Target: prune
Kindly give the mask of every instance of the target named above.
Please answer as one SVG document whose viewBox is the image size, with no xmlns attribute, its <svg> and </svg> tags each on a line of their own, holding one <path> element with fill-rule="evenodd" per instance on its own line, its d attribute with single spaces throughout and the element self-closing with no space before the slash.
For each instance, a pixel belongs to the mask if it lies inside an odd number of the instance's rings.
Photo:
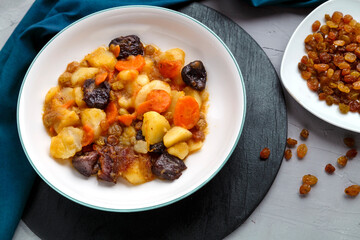
<svg viewBox="0 0 360 240">
<path fill-rule="evenodd" d="M 183 67 L 181 73 L 182 78 L 185 83 L 192 88 L 200 91 L 206 88 L 207 74 L 205 68 L 203 64 L 200 60 L 196 60 Z"/>
<path fill-rule="evenodd" d="M 165 153 L 161 154 L 153 163 L 152 170 L 153 174 L 159 177 L 160 178 L 168 180 L 173 180 L 177 179 L 182 175 L 182 171 L 186 169 L 187 168 L 183 161 L 176 157 L 169 154 L 165 152 Z"/>
<path fill-rule="evenodd" d="M 91 175 L 96 173 L 98 170 L 96 167 L 100 154 L 96 151 L 90 151 L 92 152 L 87 152 L 82 155 L 77 155 L 72 159 L 72 163 L 74 167 L 78 172 L 87 177 L 91 176 Z"/>
<path fill-rule="evenodd" d="M 84 98 L 83 99 L 87 105 L 89 107 L 94 108 L 105 109 L 109 102 L 110 96 L 110 86 L 108 82 L 104 82 L 97 86 L 95 84 L 95 80 L 93 79 L 86 79 L 83 85 Z"/>
<path fill-rule="evenodd" d="M 116 56 L 118 60 L 122 59 L 126 59 L 128 56 L 135 55 L 133 56 L 139 55 L 143 55 L 144 53 L 144 47 L 142 43 L 141 42 L 139 37 L 135 35 L 129 35 L 127 36 L 123 36 L 113 39 L 109 44 L 109 46 L 114 45 L 119 45 L 120 47 L 120 52 L 118 56 Z"/>
<path fill-rule="evenodd" d="M 160 142 L 149 146 L 149 152 L 156 153 L 161 153 L 165 152 L 166 148 L 163 142 Z"/>
<path fill-rule="evenodd" d="M 136 134 L 136 140 L 145 140 L 145 137 L 144 137 L 141 129 L 137 131 Z"/>
</svg>

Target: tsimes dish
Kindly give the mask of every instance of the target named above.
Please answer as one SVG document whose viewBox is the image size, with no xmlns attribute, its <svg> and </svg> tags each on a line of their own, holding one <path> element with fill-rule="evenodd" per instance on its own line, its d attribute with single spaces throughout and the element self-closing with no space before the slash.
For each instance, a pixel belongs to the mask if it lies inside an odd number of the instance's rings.
<svg viewBox="0 0 360 240">
<path fill-rule="evenodd" d="M 167 9 L 149 6 L 130 6 L 103 10 L 88 16 L 69 26 L 54 37 L 38 54 L 31 65 L 24 79 L 19 95 L 17 116 L 19 135 L 25 153 L 30 163 L 41 178 L 56 191 L 73 201 L 89 207 L 103 210 L 120 212 L 141 211 L 155 208 L 170 204 L 191 194 L 203 186 L 218 173 L 232 153 L 240 136 L 244 124 L 246 101 L 244 83 L 240 70 L 233 55 L 217 35 L 201 23 L 184 14 Z M 109 181 L 99 181 L 96 176 L 85 177 L 94 171 L 99 177 L 99 163 L 101 156 L 95 161 L 95 165 L 80 165 L 81 174 L 72 165 L 72 161 L 64 158 L 81 157 L 81 153 L 117 148 L 118 144 L 125 145 L 127 150 L 135 155 L 149 155 L 135 151 L 155 151 L 153 139 L 154 134 L 149 133 L 152 121 L 147 124 L 143 120 L 153 119 L 155 115 L 162 120 L 155 123 L 163 123 L 168 134 L 180 128 L 184 134 L 182 140 L 166 146 L 166 152 L 186 164 L 186 170 L 178 171 L 175 176 L 182 175 L 174 181 L 162 180 L 149 171 L 149 167 L 142 168 L 146 174 L 131 174 L 129 168 L 118 175 L 117 167 L 100 172 L 100 177 Z M 164 67 L 148 68 L 147 59 L 159 62 L 163 55 L 176 56 L 176 61 L 180 60 L 182 69 L 193 62 L 196 68 L 201 67 L 200 59 L 206 71 L 207 80 L 205 90 L 196 90 L 177 81 L 178 77 L 164 77 L 159 70 Z M 145 64 L 140 72 L 125 70 L 122 74 L 112 73 L 111 67 L 119 61 L 114 55 L 118 50 L 109 43 L 113 39 L 136 34 L 143 44 Z M 177 108 L 171 105 L 175 96 L 171 93 L 176 93 L 194 103 L 193 98 L 200 106 L 199 119 L 194 127 L 189 128 L 175 124 L 174 116 L 168 115 L 169 109 Z M 54 98 L 56 94 L 64 95 L 64 99 L 60 101 L 66 113 L 71 113 L 76 124 L 64 125 L 51 124 L 51 118 L 45 117 L 44 101 Z M 51 143 L 49 133 L 55 138 L 61 128 L 67 128 L 71 133 L 78 132 L 77 145 L 71 153 L 58 149 L 50 150 Z M 160 95 L 163 103 L 167 102 L 169 91 L 171 99 L 170 105 L 165 112 L 158 113 L 159 109 L 144 112 L 135 118 L 135 113 L 156 107 L 165 106 L 166 104 L 153 104 L 154 96 Z M 107 69 L 95 66 L 94 59 L 102 59 L 100 55 L 109 60 Z M 90 96 L 107 95 L 109 90 L 109 101 L 92 101 Z M 143 62 L 136 52 L 131 58 L 136 62 Z M 89 144 L 101 148 L 86 147 L 87 140 L 92 139 L 92 134 L 95 139 Z M 48 131 L 44 125 L 45 118 L 49 120 Z M 160 132 L 165 145 L 165 136 L 163 128 Z M 84 121 L 88 115 L 95 121 Z M 98 130 L 107 129 L 108 135 Z M 145 162 L 151 163 L 151 159 L 145 157 Z M 138 166 L 146 165 L 136 160 Z M 121 130 L 110 126 L 121 126 Z M 118 184 L 112 184 L 116 178 Z M 174 69 L 179 65 L 175 62 Z M 48 91 L 55 87 L 54 91 Z"/>
<path fill-rule="evenodd" d="M 191 153 L 201 149 L 207 129 L 206 114 L 208 94 L 205 88 L 207 79 L 206 69 L 200 60 L 195 60 L 185 65 L 185 52 L 179 48 L 170 49 L 163 52 L 154 45 L 144 45 L 136 34 L 115 38 L 106 46 L 102 46 L 85 56 L 84 60 L 70 62 L 58 79 L 58 85 L 50 89 L 45 98 L 43 122 L 51 136 L 50 153 L 52 157 L 60 159 L 70 159 L 75 169 L 85 176 L 97 175 L 98 179 L 110 182 L 116 182 L 119 176 L 136 185 L 151 181 L 156 177 L 168 180 L 176 180 L 186 168 L 184 160 Z"/>
</svg>

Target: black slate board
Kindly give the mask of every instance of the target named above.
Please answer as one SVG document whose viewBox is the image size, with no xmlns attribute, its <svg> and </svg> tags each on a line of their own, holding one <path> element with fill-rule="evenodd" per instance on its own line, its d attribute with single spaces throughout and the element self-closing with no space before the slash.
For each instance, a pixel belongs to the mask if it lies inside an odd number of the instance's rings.
<svg viewBox="0 0 360 240">
<path fill-rule="evenodd" d="M 91 209 L 75 203 L 58 194 L 39 178 L 36 180 L 22 218 L 29 228 L 42 239 L 172 239 L 222 239 L 242 224 L 259 204 L 269 189 L 276 175 L 281 164 L 286 141 L 287 127 L 286 107 L 280 83 L 273 66 L 263 51 L 253 39 L 240 27 L 229 19 L 210 8 L 197 3 L 193 3 L 178 10 L 197 19 L 202 22 L 215 32 L 228 46 L 236 58 L 241 69 L 245 82 L 247 94 L 247 114 L 244 128 L 237 147 L 225 166 L 211 181 L 198 191 L 186 198 L 169 206 L 144 212 L 130 213 L 112 213 Z M 259 153 L 263 147 L 270 147 L 272 156 L 266 161 L 259 160 Z"/>
</svg>

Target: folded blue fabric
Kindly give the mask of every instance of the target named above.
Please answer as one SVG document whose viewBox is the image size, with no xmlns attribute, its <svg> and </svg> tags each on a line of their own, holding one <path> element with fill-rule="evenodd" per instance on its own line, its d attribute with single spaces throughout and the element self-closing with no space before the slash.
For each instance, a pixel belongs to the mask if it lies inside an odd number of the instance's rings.
<svg viewBox="0 0 360 240">
<path fill-rule="evenodd" d="M 0 53 L 0 97 L 1 95 L 0 108 L 1 115 L 0 122 L 0 154 L 1 152 L 0 165 L 0 239 L 11 239 L 20 219 L 34 180 L 36 175 L 28 161 L 22 149 L 17 130 L 16 119 L 16 112 L 18 93 L 25 74 L 30 64 L 36 55 L 46 43 L 58 32 L 76 20 L 94 12 L 108 8 L 125 5 L 154 5 L 167 7 L 171 5 L 190 1 L 188 0 L 129 0 L 125 1 L 101 0 L 60 0 L 56 1 L 52 0 L 37 0 L 24 17 L 8 40 Z"/>
<path fill-rule="evenodd" d="M 256 7 L 261 6 L 279 4 L 294 7 L 305 7 L 316 6 L 328 0 L 247 0 L 250 1 L 252 5 Z"/>
</svg>

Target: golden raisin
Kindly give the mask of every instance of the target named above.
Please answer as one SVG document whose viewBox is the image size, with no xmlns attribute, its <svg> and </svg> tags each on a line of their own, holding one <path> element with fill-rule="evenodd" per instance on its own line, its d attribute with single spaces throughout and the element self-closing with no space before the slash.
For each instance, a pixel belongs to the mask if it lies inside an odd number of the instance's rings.
<svg viewBox="0 0 360 240">
<path fill-rule="evenodd" d="M 320 21 L 316 20 L 312 25 L 312 31 L 315 32 L 319 30 L 321 24 Z"/>
<path fill-rule="evenodd" d="M 331 164 L 327 164 L 325 167 L 325 171 L 330 174 L 331 174 L 336 170 L 335 167 Z"/>
<path fill-rule="evenodd" d="M 355 149 L 351 149 L 346 152 L 346 157 L 349 159 L 355 158 L 357 154 L 357 150 Z"/>
<path fill-rule="evenodd" d="M 264 160 L 268 159 L 270 154 L 270 149 L 266 147 L 260 152 L 260 158 Z"/>
<path fill-rule="evenodd" d="M 346 156 L 341 156 L 337 159 L 337 163 L 342 167 L 345 167 L 347 163 L 348 159 Z"/>
<path fill-rule="evenodd" d="M 343 139 L 344 144 L 350 148 L 351 148 L 355 145 L 355 141 L 354 138 L 348 137 L 347 137 Z"/>
<path fill-rule="evenodd" d="M 347 187 L 344 192 L 349 196 L 355 197 L 356 196 L 360 193 L 360 186 L 358 185 L 352 185 L 348 187 Z"/>
<path fill-rule="evenodd" d="M 287 139 L 287 144 L 289 147 L 293 147 L 297 144 L 297 140 L 290 138 Z"/>
<path fill-rule="evenodd" d="M 302 129 L 301 134 L 300 132 L 300 136 L 304 139 L 307 139 L 309 135 L 309 131 L 306 129 Z"/>
<path fill-rule="evenodd" d="M 316 176 L 309 174 L 305 175 L 304 175 L 302 179 L 303 183 L 310 184 L 308 185 L 312 186 L 316 184 L 318 180 Z"/>
<path fill-rule="evenodd" d="M 284 157 L 286 160 L 290 160 L 292 156 L 292 151 L 290 149 L 286 149 L 284 153 Z"/>
<path fill-rule="evenodd" d="M 307 153 L 308 149 L 306 145 L 304 144 L 300 144 L 297 148 L 297 156 L 300 158 L 304 158 Z"/>
<path fill-rule="evenodd" d="M 301 185 L 299 191 L 300 194 L 305 195 L 303 194 L 308 194 L 310 192 L 311 188 L 312 187 L 308 184 L 305 183 Z"/>
</svg>

